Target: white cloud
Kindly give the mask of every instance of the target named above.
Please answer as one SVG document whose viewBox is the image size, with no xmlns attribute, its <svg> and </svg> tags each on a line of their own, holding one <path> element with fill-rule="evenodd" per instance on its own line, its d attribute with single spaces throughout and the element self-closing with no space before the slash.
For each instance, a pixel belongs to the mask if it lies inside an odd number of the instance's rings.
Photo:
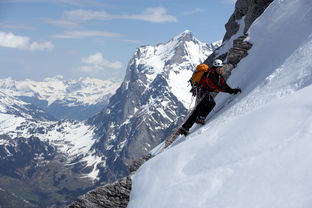
<svg viewBox="0 0 312 208">
<path fill-rule="evenodd" d="M 78 21 L 97 20 L 102 20 L 123 19 L 128 19 L 139 20 L 156 23 L 170 22 L 174 22 L 178 20 L 174 16 L 167 14 L 167 13 L 166 9 L 161 7 L 156 7 L 154 8 L 149 8 L 145 9 L 142 13 L 130 15 L 112 15 L 104 11 L 84 10 L 79 10 L 65 11 L 65 17 L 73 21 Z"/>
<path fill-rule="evenodd" d="M 122 36 L 121 34 L 101 31 L 93 31 L 95 30 L 87 31 L 89 30 L 83 31 L 72 30 L 84 25 L 85 21 L 90 21 L 94 20 L 103 21 L 107 21 L 115 19 L 138 20 L 156 23 L 173 22 L 177 21 L 176 17 L 168 14 L 165 8 L 159 7 L 153 8 L 148 8 L 141 13 L 137 14 L 130 15 L 124 14 L 126 15 L 113 15 L 108 13 L 104 11 L 84 10 L 83 9 L 66 11 L 65 10 L 63 18 L 58 20 L 50 19 L 44 20 L 48 23 L 67 28 L 69 30 L 64 32 L 64 34 L 57 34 L 52 37 L 59 38 L 74 38 L 97 37 L 118 37 Z"/>
<path fill-rule="evenodd" d="M 32 51 L 37 51 L 48 50 L 54 48 L 54 45 L 50 42 L 39 42 L 41 43 L 35 42 L 33 42 L 28 45 L 30 46 L 27 46 L 27 50 L 28 49 Z"/>
<path fill-rule="evenodd" d="M 71 30 L 69 31 L 65 31 L 64 34 L 59 34 L 52 36 L 56 38 L 73 39 L 83 38 L 92 37 L 120 37 L 124 35 L 117 33 L 105 32 L 105 31 L 87 30 Z"/>
<path fill-rule="evenodd" d="M 118 61 L 114 62 L 112 62 L 108 60 L 103 57 L 102 53 L 99 52 L 94 54 L 87 56 L 89 57 L 82 58 L 82 63 L 85 64 L 78 69 L 83 72 L 89 72 L 87 73 L 93 72 L 97 72 L 105 70 L 107 68 L 119 69 L 122 68 L 122 64 Z"/>
<path fill-rule="evenodd" d="M 36 51 L 49 50 L 54 48 L 54 45 L 50 42 L 31 42 L 29 38 L 29 37 L 22 36 L 18 36 L 12 33 L 2 32 L 0 30 L 0 47 L 14 48 L 17 49 L 23 50 Z"/>
<path fill-rule="evenodd" d="M 167 12 L 165 8 L 160 7 L 156 7 L 154 8 L 149 8 L 145 10 L 142 14 L 132 15 L 120 16 L 120 18 L 129 19 L 141 20 L 151 22 L 157 23 L 170 22 L 176 22 L 177 20 L 174 16 L 167 14 Z"/>
</svg>

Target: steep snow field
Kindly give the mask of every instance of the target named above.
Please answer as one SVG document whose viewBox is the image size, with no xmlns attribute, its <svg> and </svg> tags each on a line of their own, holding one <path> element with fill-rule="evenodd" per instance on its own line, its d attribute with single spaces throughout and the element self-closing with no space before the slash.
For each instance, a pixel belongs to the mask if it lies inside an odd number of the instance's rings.
<svg viewBox="0 0 312 208">
<path fill-rule="evenodd" d="M 181 208 L 185 207 L 200 208 L 206 207 L 213 208 L 229 207 L 234 208 L 312 208 L 312 165 L 312 60 L 312 0 L 275 0 L 252 26 L 249 31 L 249 41 L 254 44 L 247 57 L 234 70 L 228 84 L 233 87 L 240 86 L 244 92 L 237 96 L 234 101 L 213 117 L 208 124 L 197 130 L 185 140 L 153 158 L 142 166 L 133 177 L 133 183 L 129 207 Z M 230 95 L 224 94 L 219 94 L 216 101 L 220 106 Z M 199 128 L 195 126 L 193 130 Z"/>
</svg>

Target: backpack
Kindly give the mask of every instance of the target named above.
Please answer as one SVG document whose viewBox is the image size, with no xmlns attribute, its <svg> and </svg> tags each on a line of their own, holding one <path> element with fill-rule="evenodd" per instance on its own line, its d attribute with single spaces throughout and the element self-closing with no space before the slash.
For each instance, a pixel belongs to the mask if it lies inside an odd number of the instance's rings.
<svg viewBox="0 0 312 208">
<path fill-rule="evenodd" d="M 194 86 L 198 85 L 202 78 L 205 73 L 209 71 L 209 69 L 208 65 L 204 64 L 199 64 L 196 68 L 192 75 L 191 79 L 188 81 L 190 82 L 192 86 Z"/>
</svg>

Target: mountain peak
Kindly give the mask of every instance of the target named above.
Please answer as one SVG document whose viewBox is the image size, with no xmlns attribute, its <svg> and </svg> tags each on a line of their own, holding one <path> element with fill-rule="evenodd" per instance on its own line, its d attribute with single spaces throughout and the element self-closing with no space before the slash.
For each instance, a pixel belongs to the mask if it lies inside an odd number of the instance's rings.
<svg viewBox="0 0 312 208">
<path fill-rule="evenodd" d="M 185 31 L 180 34 L 181 35 L 185 35 L 183 36 L 188 35 L 192 35 L 192 32 L 189 30 L 185 30 Z"/>
<path fill-rule="evenodd" d="M 190 30 L 186 30 L 180 34 L 176 36 L 171 40 L 176 41 L 184 41 L 182 42 L 191 41 L 197 41 L 196 38 L 195 38 Z"/>
</svg>

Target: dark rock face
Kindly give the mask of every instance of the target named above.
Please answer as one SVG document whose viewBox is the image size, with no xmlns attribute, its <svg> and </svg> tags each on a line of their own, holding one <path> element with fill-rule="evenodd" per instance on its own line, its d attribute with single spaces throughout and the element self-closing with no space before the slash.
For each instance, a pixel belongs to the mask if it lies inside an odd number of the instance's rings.
<svg viewBox="0 0 312 208">
<path fill-rule="evenodd" d="M 67 208 L 87 208 L 85 207 L 92 208 L 121 208 L 126 207 L 129 201 L 131 189 L 132 181 L 130 176 L 123 178 L 116 182 L 99 187 L 78 198 L 75 202 Z M 152 155 L 148 154 L 132 162 L 130 166 L 130 170 L 131 174 L 135 172 L 143 163 L 152 158 Z"/>
<path fill-rule="evenodd" d="M 239 29 L 239 24 L 238 26 L 237 20 L 239 20 L 243 17 L 245 16 L 244 22 L 245 22 L 244 32 L 245 34 L 251 25 L 255 20 L 255 19 L 259 17 L 269 5 L 269 4 L 273 2 L 273 0 L 238 0 L 236 3 L 234 12 L 225 26 L 226 28 L 226 33 L 223 39 L 223 42 L 230 39 L 233 35 L 237 33 Z"/>
<path fill-rule="evenodd" d="M 240 61 L 242 59 L 248 55 L 248 51 L 252 46 L 252 44 L 245 40 L 247 36 L 248 35 L 243 35 L 233 41 L 233 46 L 229 51 L 227 55 L 227 59 L 228 63 L 233 65 L 236 66 Z"/>
<path fill-rule="evenodd" d="M 133 173 L 139 169 L 141 165 L 142 165 L 147 161 L 152 158 L 152 155 L 148 154 L 149 155 L 146 155 L 132 162 L 132 164 L 130 166 L 130 173 Z"/>
<path fill-rule="evenodd" d="M 130 176 L 128 176 L 114 183 L 99 187 L 78 198 L 77 201 L 70 205 L 68 208 L 126 208 L 128 204 L 131 188 L 131 180 Z"/>
<path fill-rule="evenodd" d="M 230 41 L 233 36 L 237 34 L 240 29 L 240 26 L 237 21 L 244 18 L 244 28 L 241 28 L 243 32 L 239 37 L 233 40 L 233 46 L 230 50 L 225 52 L 221 52 L 222 46 L 219 48 L 206 59 L 204 63 L 211 65 L 214 59 L 218 58 L 223 60 L 229 65 L 225 66 L 226 69 L 226 78 L 230 75 L 231 70 L 239 63 L 241 59 L 248 55 L 248 51 L 252 46 L 252 44 L 245 40 L 248 37 L 247 32 L 251 25 L 264 11 L 274 0 L 238 0 L 236 3 L 234 12 L 225 26 L 226 28 L 226 33 L 223 39 L 223 45 L 228 41 Z"/>
</svg>

